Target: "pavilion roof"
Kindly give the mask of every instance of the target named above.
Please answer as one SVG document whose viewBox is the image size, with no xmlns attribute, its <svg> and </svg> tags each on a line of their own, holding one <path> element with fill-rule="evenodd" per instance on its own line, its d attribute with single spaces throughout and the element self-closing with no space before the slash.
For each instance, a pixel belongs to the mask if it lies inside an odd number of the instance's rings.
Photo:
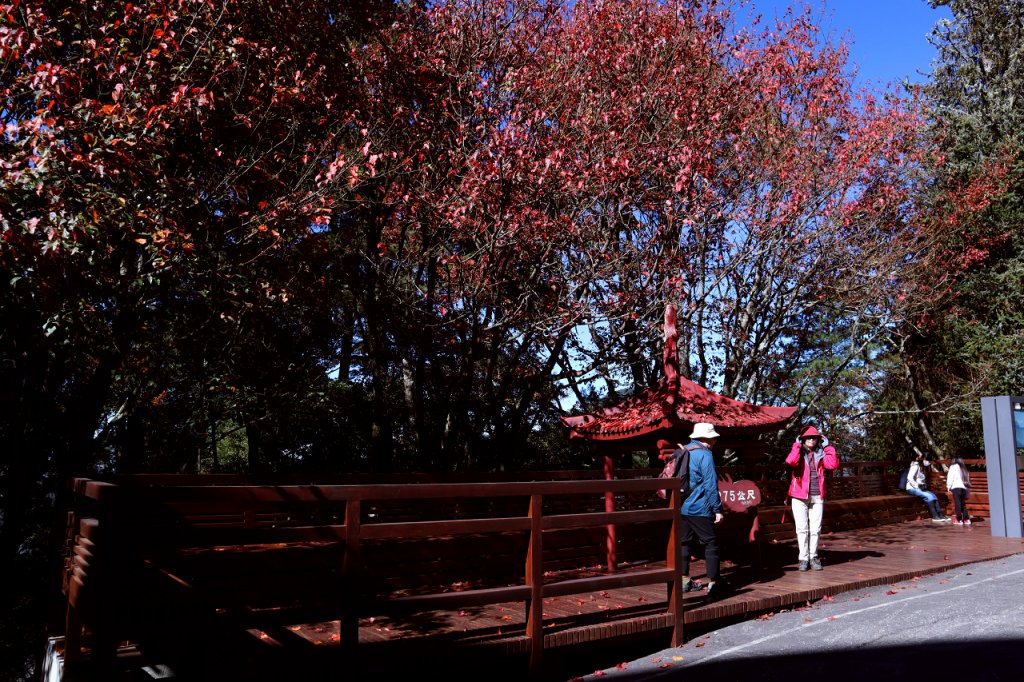
<svg viewBox="0 0 1024 682">
<path fill-rule="evenodd" d="M 796 407 L 761 406 L 725 397 L 681 376 L 678 369 L 676 313 L 671 303 L 666 309 L 664 362 L 665 376 L 658 386 L 644 391 L 618 405 L 602 409 L 596 413 L 562 417 L 563 422 L 570 430 L 570 438 L 588 440 L 614 440 L 638 437 L 688 426 L 698 422 L 707 422 L 734 432 L 760 433 L 782 427 L 796 412 Z"/>
</svg>

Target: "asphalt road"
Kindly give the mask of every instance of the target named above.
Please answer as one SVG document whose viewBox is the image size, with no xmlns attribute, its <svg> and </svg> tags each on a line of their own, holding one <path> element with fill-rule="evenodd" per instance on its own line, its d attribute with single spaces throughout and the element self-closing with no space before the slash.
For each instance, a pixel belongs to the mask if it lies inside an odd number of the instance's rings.
<svg viewBox="0 0 1024 682">
<path fill-rule="evenodd" d="M 775 613 L 698 636 L 681 647 L 671 648 L 574 679 L 589 682 L 634 682 L 651 680 L 703 682 L 767 680 L 841 682 L 911 681 L 1018 682 L 1024 679 L 1024 553 L 1005 559 L 969 565 L 943 573 L 891 585 L 850 592 L 799 608 Z"/>
</svg>

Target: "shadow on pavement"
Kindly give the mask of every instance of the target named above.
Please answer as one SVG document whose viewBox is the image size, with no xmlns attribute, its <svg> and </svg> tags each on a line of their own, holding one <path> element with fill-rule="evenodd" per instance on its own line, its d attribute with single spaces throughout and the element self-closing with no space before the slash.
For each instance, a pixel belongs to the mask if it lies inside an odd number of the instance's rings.
<svg viewBox="0 0 1024 682">
<path fill-rule="evenodd" d="M 649 668 L 634 675 L 629 674 L 628 668 L 615 676 L 615 682 L 638 682 L 642 680 L 750 680 L 827 680 L 831 682 L 886 682 L 890 680 L 968 680 L 975 682 L 1015 682 L 1021 679 L 1024 656 L 1024 638 L 1017 636 L 1004 639 L 989 639 L 923 643 L 918 645 L 854 649 L 826 648 L 816 653 L 772 656 L 758 655 L 740 659 L 699 661 L 689 665 L 683 661 L 653 673 Z M 588 670 L 581 668 L 573 675 L 562 678 L 564 682 L 603 667 L 599 664 Z"/>
</svg>

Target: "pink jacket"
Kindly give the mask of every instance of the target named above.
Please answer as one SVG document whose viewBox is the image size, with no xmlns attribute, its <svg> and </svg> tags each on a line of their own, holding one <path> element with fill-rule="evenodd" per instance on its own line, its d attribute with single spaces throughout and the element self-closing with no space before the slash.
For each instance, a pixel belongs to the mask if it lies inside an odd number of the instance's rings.
<svg viewBox="0 0 1024 682">
<path fill-rule="evenodd" d="M 789 497 L 806 500 L 809 496 L 810 473 L 805 464 L 801 442 L 794 443 L 786 460 L 787 465 L 793 468 L 788 494 Z M 826 499 L 826 480 L 824 474 L 825 470 L 836 470 L 840 464 L 835 448 L 829 444 L 813 452 L 817 470 L 819 488 L 822 499 Z"/>
</svg>

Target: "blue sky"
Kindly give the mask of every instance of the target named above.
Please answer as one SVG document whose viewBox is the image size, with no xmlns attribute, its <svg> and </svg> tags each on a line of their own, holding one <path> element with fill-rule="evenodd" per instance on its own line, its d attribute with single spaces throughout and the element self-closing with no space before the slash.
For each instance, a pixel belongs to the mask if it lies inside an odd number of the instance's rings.
<svg viewBox="0 0 1024 682">
<path fill-rule="evenodd" d="M 806 0 L 803 4 L 809 5 L 818 17 L 827 35 L 833 35 L 835 42 L 844 37 L 850 48 L 850 58 L 858 67 L 858 84 L 864 86 L 883 86 L 894 81 L 899 82 L 906 78 L 917 83 L 924 82 L 936 53 L 927 38 L 936 22 L 951 16 L 947 8 L 932 9 L 925 0 Z M 797 3 L 793 0 L 752 0 L 753 7 L 767 19 L 783 14 L 786 8 Z"/>
</svg>

